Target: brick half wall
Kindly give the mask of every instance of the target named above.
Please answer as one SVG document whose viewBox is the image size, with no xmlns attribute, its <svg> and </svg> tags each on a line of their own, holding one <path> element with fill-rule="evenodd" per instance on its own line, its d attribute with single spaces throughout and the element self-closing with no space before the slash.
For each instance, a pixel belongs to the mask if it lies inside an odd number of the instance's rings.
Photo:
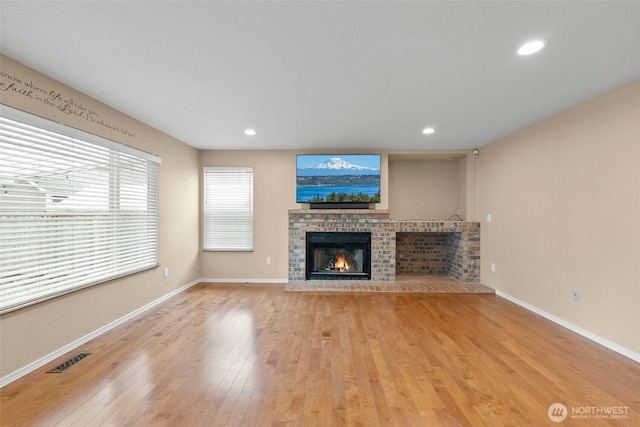
<svg viewBox="0 0 640 427">
<path fill-rule="evenodd" d="M 289 210 L 289 258 L 288 277 L 289 281 L 305 281 L 306 232 L 370 232 L 372 237 L 372 259 L 371 280 L 378 282 L 394 282 L 396 275 L 423 275 L 432 274 L 449 276 L 461 282 L 472 283 L 480 283 L 480 222 L 439 221 L 399 221 L 391 220 L 389 210 Z M 420 258 L 419 251 L 426 251 L 429 258 L 438 260 L 436 265 L 429 267 Z M 427 243 L 431 241 L 442 243 L 442 248 L 434 249 L 427 249 Z M 410 242 L 417 242 L 418 249 L 411 249 Z"/>
</svg>

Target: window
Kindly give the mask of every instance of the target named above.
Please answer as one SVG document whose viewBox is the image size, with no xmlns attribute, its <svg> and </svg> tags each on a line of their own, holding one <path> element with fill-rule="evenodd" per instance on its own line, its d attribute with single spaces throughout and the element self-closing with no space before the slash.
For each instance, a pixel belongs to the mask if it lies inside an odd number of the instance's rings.
<svg viewBox="0 0 640 427">
<path fill-rule="evenodd" d="M 153 155 L 4 106 L 0 106 L 0 314 L 85 287 L 153 267 L 158 266 L 158 171 L 160 159 Z"/>
<path fill-rule="evenodd" d="M 204 223 L 203 250 L 208 251 L 253 251 L 253 168 L 204 168 Z"/>
</svg>

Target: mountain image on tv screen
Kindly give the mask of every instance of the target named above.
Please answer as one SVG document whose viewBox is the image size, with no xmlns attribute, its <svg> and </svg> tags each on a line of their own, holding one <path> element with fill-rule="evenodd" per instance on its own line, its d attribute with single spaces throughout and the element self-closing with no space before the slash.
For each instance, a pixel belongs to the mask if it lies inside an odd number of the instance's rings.
<svg viewBox="0 0 640 427">
<path fill-rule="evenodd" d="M 296 203 L 380 203 L 380 155 L 313 155 L 297 155 L 296 168 Z"/>
</svg>

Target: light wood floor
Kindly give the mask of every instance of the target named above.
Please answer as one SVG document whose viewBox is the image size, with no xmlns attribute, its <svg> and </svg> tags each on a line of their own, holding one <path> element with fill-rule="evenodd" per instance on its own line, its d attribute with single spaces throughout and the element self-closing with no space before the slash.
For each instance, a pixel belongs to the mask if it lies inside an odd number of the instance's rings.
<svg viewBox="0 0 640 427">
<path fill-rule="evenodd" d="M 284 292 L 282 285 L 198 285 L 128 323 L 92 341 L 59 360 L 1 389 L 1 425 L 156 426 L 272 425 L 491 426 L 563 425 L 567 426 L 640 425 L 640 365 L 493 295 L 394 294 L 388 293 L 327 294 Z M 571 414 L 573 408 L 614 407 L 626 411 L 625 419 L 576 419 Z M 93 354 L 61 374 L 44 373 L 80 351 Z M 564 403 L 570 414 L 562 424 L 552 422 L 547 413 L 550 405 Z"/>
</svg>

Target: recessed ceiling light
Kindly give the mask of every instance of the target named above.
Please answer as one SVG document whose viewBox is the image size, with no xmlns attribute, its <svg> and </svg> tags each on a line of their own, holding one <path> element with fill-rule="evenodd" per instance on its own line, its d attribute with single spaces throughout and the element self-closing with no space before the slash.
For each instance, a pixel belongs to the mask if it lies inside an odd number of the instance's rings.
<svg viewBox="0 0 640 427">
<path fill-rule="evenodd" d="M 252 136 L 256 135 L 256 131 L 252 129 L 248 129 L 244 131 L 245 134 L 251 136 Z"/>
<path fill-rule="evenodd" d="M 522 56 L 530 55 L 539 51 L 544 48 L 547 42 L 543 40 L 533 40 L 522 45 L 518 50 L 518 54 Z"/>
<path fill-rule="evenodd" d="M 436 130 L 432 127 L 428 127 L 424 129 L 423 129 L 422 133 L 427 135 L 429 134 L 433 134 L 435 131 Z"/>
</svg>

